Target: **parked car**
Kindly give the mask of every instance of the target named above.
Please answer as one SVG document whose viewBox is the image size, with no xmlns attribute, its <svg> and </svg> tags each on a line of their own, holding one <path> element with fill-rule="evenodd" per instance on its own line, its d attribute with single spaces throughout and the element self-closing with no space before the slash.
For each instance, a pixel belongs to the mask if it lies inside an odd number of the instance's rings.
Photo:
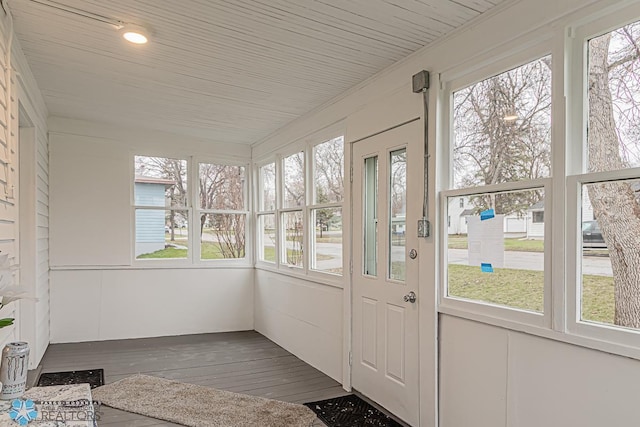
<svg viewBox="0 0 640 427">
<path fill-rule="evenodd" d="M 607 247 L 602 234 L 601 230 L 597 221 L 595 219 L 590 221 L 584 221 L 582 224 L 582 244 L 584 248 L 605 248 Z"/>
</svg>

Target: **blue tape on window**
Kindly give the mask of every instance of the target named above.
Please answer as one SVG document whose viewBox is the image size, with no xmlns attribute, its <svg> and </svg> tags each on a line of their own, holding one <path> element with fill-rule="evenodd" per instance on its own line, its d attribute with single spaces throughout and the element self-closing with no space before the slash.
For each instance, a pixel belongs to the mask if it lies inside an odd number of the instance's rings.
<svg viewBox="0 0 640 427">
<path fill-rule="evenodd" d="M 485 273 L 493 273 L 494 271 L 491 263 L 481 263 L 481 271 Z"/>
<path fill-rule="evenodd" d="M 495 213 L 494 209 L 488 209 L 484 211 L 483 210 L 480 214 L 480 217 L 481 221 L 487 220 L 495 217 Z"/>
</svg>

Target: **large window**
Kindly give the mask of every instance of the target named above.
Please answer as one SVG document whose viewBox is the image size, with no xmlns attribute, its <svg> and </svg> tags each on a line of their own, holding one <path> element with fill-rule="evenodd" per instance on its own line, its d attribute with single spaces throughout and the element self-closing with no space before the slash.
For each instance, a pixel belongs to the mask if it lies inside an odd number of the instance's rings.
<svg viewBox="0 0 640 427">
<path fill-rule="evenodd" d="M 638 128 L 640 121 L 640 58 L 637 53 L 640 42 L 640 22 L 636 22 L 588 39 L 584 67 L 587 73 L 585 83 L 587 112 L 584 127 L 586 135 L 585 157 L 579 167 L 583 173 L 571 177 L 572 190 L 576 190 L 579 209 L 574 215 L 578 220 L 572 228 L 577 234 L 576 258 L 579 275 L 576 279 L 578 283 L 577 306 L 571 320 L 573 326 L 586 333 L 610 337 L 612 328 L 627 332 L 640 330 L 640 143 Z"/>
<path fill-rule="evenodd" d="M 198 213 L 201 244 L 200 258 L 204 260 L 227 258 L 245 258 L 246 200 L 245 166 L 225 165 L 206 163 L 199 163 L 199 170 Z"/>
<path fill-rule="evenodd" d="M 344 190 L 344 148 L 343 137 L 338 137 L 314 146 L 312 150 L 313 180 L 313 199 L 310 208 L 311 225 L 314 230 L 311 234 L 311 244 L 310 269 L 318 271 L 336 274 L 342 274 L 343 264 L 342 255 L 343 247 L 342 222 L 343 224 L 342 205 Z"/>
<path fill-rule="evenodd" d="M 276 168 L 275 163 L 269 163 L 258 168 L 257 179 L 258 177 L 258 191 L 257 239 L 256 239 L 258 251 L 257 257 L 259 261 L 276 264 L 276 201 Z"/>
<path fill-rule="evenodd" d="M 257 262 L 278 267 L 284 267 L 300 272 L 316 272 L 331 275 L 343 275 L 343 238 L 342 234 L 344 187 L 344 144 L 343 137 L 338 137 L 309 145 L 304 149 L 284 156 L 275 161 L 260 165 L 257 169 L 258 189 L 256 221 L 257 225 Z"/>
<path fill-rule="evenodd" d="M 135 156 L 134 204 L 135 214 L 135 255 L 137 259 L 183 259 L 188 257 L 189 251 L 189 238 L 188 181 L 187 160 L 159 157 Z"/>
<path fill-rule="evenodd" d="M 446 214 L 457 227 L 447 227 L 447 279 L 445 289 L 445 302 L 449 304 L 476 304 L 476 310 L 498 310 L 502 307 L 535 315 L 545 312 L 545 244 L 547 231 L 540 219 L 544 216 L 546 187 L 550 184 L 551 130 L 551 56 L 546 56 L 472 84 L 454 83 L 462 87 L 451 87 L 451 169 L 450 190 L 444 192 L 444 206 L 448 207 Z"/>
<path fill-rule="evenodd" d="M 632 5 L 604 16 L 600 13 L 572 29 L 563 61 L 558 62 L 543 54 L 553 48 L 560 54 L 561 45 L 543 42 L 502 57 L 489 66 L 453 69 L 442 76 L 443 131 L 449 150 L 443 158 L 449 163 L 447 173 L 442 175 L 441 218 L 447 218 L 447 227 L 443 227 L 440 311 L 640 359 L 640 54 L 640 21 L 628 23 L 630 15 L 640 17 L 640 5 Z M 564 108 L 552 108 L 552 99 L 564 100 Z"/>
<path fill-rule="evenodd" d="M 281 233 L 280 237 L 282 244 L 280 250 L 280 263 L 286 265 L 298 268 L 303 268 L 304 264 L 303 254 L 304 236 L 304 213 L 303 209 L 306 203 L 305 194 L 305 171 L 304 152 L 298 152 L 282 159 L 282 191 L 283 209 L 280 215 Z"/>
<path fill-rule="evenodd" d="M 134 203 L 135 229 L 135 257 L 139 260 L 160 259 L 184 260 L 191 259 L 210 260 L 230 258 L 245 258 L 245 231 L 247 216 L 245 166 L 199 163 L 192 159 L 178 159 L 166 157 L 135 156 Z M 189 180 L 194 168 L 197 172 L 197 190 Z M 191 244 L 196 238 L 200 241 L 200 246 Z"/>
</svg>

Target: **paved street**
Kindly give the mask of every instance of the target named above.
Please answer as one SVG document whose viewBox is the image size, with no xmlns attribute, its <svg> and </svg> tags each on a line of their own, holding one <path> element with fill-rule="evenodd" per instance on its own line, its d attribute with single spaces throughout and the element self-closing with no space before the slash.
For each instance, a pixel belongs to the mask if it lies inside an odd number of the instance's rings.
<svg viewBox="0 0 640 427">
<path fill-rule="evenodd" d="M 542 271 L 544 266 L 544 254 L 539 252 L 527 252 L 505 251 L 504 266 L 506 268 Z M 588 256 L 583 256 L 583 274 L 606 276 L 612 276 L 611 264 L 609 258 L 604 256 Z M 455 264 L 468 265 L 468 249 L 449 249 L 448 254 L 449 263 Z"/>
<path fill-rule="evenodd" d="M 544 255 L 540 252 L 505 251 L 505 257 L 504 268 L 543 271 L 544 267 Z M 331 257 L 330 259 L 322 259 L 317 262 L 317 268 L 322 270 L 327 269 L 340 268 L 342 265 L 342 245 L 335 243 L 316 243 L 317 254 L 322 256 Z M 605 256 L 595 256 L 586 254 L 583 258 L 583 274 L 605 276 L 612 277 L 611 264 L 609 258 Z M 448 254 L 449 263 L 455 264 L 468 265 L 468 249 L 449 249 Z M 403 255 L 405 250 L 403 246 L 394 246 L 392 249 L 392 255 L 394 259 L 403 259 Z"/>
</svg>

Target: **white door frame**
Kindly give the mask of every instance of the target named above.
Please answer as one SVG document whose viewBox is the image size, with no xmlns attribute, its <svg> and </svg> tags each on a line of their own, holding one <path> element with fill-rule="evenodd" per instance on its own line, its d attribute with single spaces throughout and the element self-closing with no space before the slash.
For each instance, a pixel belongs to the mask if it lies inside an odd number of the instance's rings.
<svg viewBox="0 0 640 427">
<path fill-rule="evenodd" d="M 29 116 L 21 106 L 19 110 L 20 126 L 18 130 L 18 141 L 17 145 L 19 170 L 18 186 L 15 191 L 18 201 L 17 206 L 20 218 L 18 226 L 19 243 L 18 247 L 20 271 L 20 283 L 30 295 L 36 295 L 37 271 L 37 249 L 36 178 L 36 130 Z M 37 340 L 35 302 L 28 300 L 20 300 L 19 331 L 20 340 L 30 343 L 32 349 L 29 359 L 29 369 L 36 368 L 36 352 Z"/>
<path fill-rule="evenodd" d="M 436 190 L 439 184 L 436 182 L 437 168 L 449 156 L 446 147 L 436 145 L 438 131 L 435 126 L 431 125 L 428 134 L 430 158 L 428 200 L 431 207 L 431 236 L 427 238 L 420 238 L 418 244 L 419 276 L 418 294 L 421 301 L 419 308 L 419 331 L 420 397 L 420 416 L 421 426 L 439 426 L 438 395 L 438 318 L 437 305 L 438 291 L 437 280 L 438 232 L 442 222 L 437 215 L 440 211 Z M 440 119 L 437 115 L 435 107 L 430 109 L 426 119 L 423 113 L 422 95 L 412 93 L 411 85 L 407 84 L 390 92 L 347 118 L 345 141 L 349 148 L 345 150 L 345 166 L 352 167 L 352 148 L 354 143 L 418 118 L 424 127 L 424 120 L 428 119 L 430 124 L 437 123 Z M 352 353 L 352 282 L 350 274 L 343 293 L 343 388 L 347 391 L 352 391 L 350 358 Z M 351 182 L 345 188 L 345 199 L 351 202 L 344 207 L 349 209 L 349 220 L 344 231 L 349 237 L 349 251 L 345 250 L 345 260 L 352 260 L 351 248 L 353 244 L 351 228 L 352 220 L 352 200 Z M 439 90 L 429 90 L 429 104 L 433 106 L 439 103 Z M 432 88 L 439 88 L 439 75 L 432 72 Z M 419 154 L 424 157 L 424 144 L 420 143 Z M 388 109 L 388 105 L 395 105 L 393 110 Z M 422 182 L 419 191 L 424 192 Z M 376 128 L 369 128 L 372 122 Z"/>
</svg>

